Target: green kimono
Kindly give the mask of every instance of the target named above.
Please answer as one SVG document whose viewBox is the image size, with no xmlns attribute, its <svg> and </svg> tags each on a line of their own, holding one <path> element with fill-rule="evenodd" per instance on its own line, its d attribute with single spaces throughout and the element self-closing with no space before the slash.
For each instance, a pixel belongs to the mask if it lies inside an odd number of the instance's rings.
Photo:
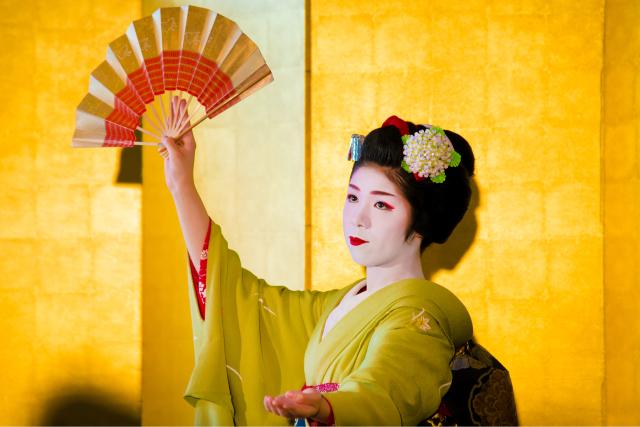
<svg viewBox="0 0 640 427">
<path fill-rule="evenodd" d="M 332 405 L 336 425 L 415 425 L 436 411 L 451 382 L 450 361 L 456 348 L 472 336 L 471 320 L 463 304 L 448 290 L 430 281 L 417 279 L 402 280 L 376 291 L 353 308 L 321 339 L 327 317 L 343 298 L 361 279 L 341 289 L 329 291 L 293 291 L 283 286 L 272 286 L 243 268 L 236 252 L 229 249 L 218 224 L 211 225 L 206 273 L 206 298 L 205 321 L 201 319 L 194 289 L 189 286 L 195 353 L 195 365 L 184 397 L 195 409 L 195 424 L 203 425 L 287 425 L 286 419 L 266 411 L 263 405 L 264 395 L 278 395 L 289 390 L 299 390 L 303 384 L 340 383 L 338 391 L 323 394 Z"/>
</svg>

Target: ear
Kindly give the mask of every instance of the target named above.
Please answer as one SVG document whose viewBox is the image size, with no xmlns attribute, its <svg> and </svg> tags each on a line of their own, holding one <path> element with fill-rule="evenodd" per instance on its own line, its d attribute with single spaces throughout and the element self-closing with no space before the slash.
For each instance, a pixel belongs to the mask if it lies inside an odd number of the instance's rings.
<svg viewBox="0 0 640 427">
<path fill-rule="evenodd" d="M 409 237 L 409 241 L 416 239 L 418 239 L 422 240 L 423 238 L 423 236 L 415 231 L 413 231 Z"/>
</svg>

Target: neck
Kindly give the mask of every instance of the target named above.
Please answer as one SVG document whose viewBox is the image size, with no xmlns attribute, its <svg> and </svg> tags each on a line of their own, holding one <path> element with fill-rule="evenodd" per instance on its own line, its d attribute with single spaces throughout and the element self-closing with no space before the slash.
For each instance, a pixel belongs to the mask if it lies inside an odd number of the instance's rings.
<svg viewBox="0 0 640 427">
<path fill-rule="evenodd" d="M 413 278 L 418 279 L 425 279 L 421 264 L 421 260 L 419 256 L 402 258 L 397 264 L 366 267 L 366 280 L 367 292 L 372 292 L 394 283 L 400 280 Z"/>
</svg>

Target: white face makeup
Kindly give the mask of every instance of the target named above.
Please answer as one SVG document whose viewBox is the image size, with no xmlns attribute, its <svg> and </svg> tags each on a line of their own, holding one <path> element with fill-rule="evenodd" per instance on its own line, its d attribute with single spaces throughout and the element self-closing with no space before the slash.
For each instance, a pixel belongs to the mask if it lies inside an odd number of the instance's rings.
<svg viewBox="0 0 640 427">
<path fill-rule="evenodd" d="M 346 243 L 355 262 L 366 267 L 387 266 L 393 266 L 407 257 L 414 256 L 420 243 L 411 238 L 405 243 L 405 234 L 409 225 L 411 209 L 410 205 L 395 184 L 387 178 L 382 168 L 374 165 L 362 166 L 354 172 L 347 190 L 343 212 L 343 230 Z"/>
</svg>

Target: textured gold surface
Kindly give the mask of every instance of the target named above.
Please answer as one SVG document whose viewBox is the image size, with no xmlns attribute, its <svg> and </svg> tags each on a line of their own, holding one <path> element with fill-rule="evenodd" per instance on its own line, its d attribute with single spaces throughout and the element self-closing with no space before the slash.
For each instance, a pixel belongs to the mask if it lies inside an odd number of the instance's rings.
<svg viewBox="0 0 640 427">
<path fill-rule="evenodd" d="M 105 86 L 112 94 L 117 94 L 127 85 L 120 77 L 107 61 L 105 60 L 97 66 L 95 70 L 92 73 L 93 77 Z"/>
<path fill-rule="evenodd" d="M 137 70 L 140 66 L 134 52 L 130 42 L 127 36 L 123 34 L 112 41 L 109 45 L 118 61 L 127 75 L 132 73 Z"/>
<path fill-rule="evenodd" d="M 605 323 L 605 375 L 607 380 L 605 387 L 605 422 L 610 425 L 640 425 L 640 411 L 637 406 L 640 401 L 640 369 L 637 364 L 640 359 L 640 319 L 638 315 L 640 304 L 640 77 L 640 64 L 638 60 L 640 49 L 640 5 L 633 1 L 607 1 L 606 13 L 603 85 L 604 91 L 603 118 L 603 216 L 605 237 L 604 241 Z"/>
<path fill-rule="evenodd" d="M 181 8 L 177 7 L 167 7 L 160 10 L 161 23 L 162 39 L 163 51 L 173 51 L 181 49 L 182 37 L 180 30 Z"/>
<path fill-rule="evenodd" d="M 212 29 L 208 36 L 207 40 L 202 53 L 204 57 L 218 63 L 227 55 L 233 44 L 240 30 L 235 22 L 222 15 L 217 14 L 214 21 Z"/>
<path fill-rule="evenodd" d="M 205 23 L 206 25 L 207 16 L 211 13 L 206 9 L 193 6 L 189 6 L 187 10 L 187 15 L 184 40 L 182 49 L 194 52 L 199 52 L 201 41 L 203 37 L 203 33 L 206 29 Z"/>
<path fill-rule="evenodd" d="M 155 28 L 152 16 L 147 16 L 133 22 L 135 33 L 140 45 L 142 55 L 145 60 L 157 57 L 159 54 L 159 49 L 156 42 L 157 38 L 155 32 Z"/>
<path fill-rule="evenodd" d="M 4 42 L 0 54 L 0 87 L 5 97 L 0 112 L 0 313 L 0 425 L 41 425 L 48 408 L 68 393 L 77 392 L 87 399 L 98 398 L 100 406 L 122 405 L 134 415 L 140 411 L 141 351 L 140 305 L 141 259 L 140 220 L 141 190 L 139 186 L 113 185 L 118 166 L 119 149 L 80 150 L 71 148 L 76 108 L 86 91 L 90 72 L 104 59 L 107 44 L 124 31 L 132 19 L 139 16 L 140 2 L 92 1 L 54 1 L 0 2 L 0 38 Z"/>
<path fill-rule="evenodd" d="M 82 100 L 77 108 L 79 110 L 84 111 L 95 116 L 105 119 L 113 112 L 113 108 L 91 94 L 87 94 Z"/>
</svg>

